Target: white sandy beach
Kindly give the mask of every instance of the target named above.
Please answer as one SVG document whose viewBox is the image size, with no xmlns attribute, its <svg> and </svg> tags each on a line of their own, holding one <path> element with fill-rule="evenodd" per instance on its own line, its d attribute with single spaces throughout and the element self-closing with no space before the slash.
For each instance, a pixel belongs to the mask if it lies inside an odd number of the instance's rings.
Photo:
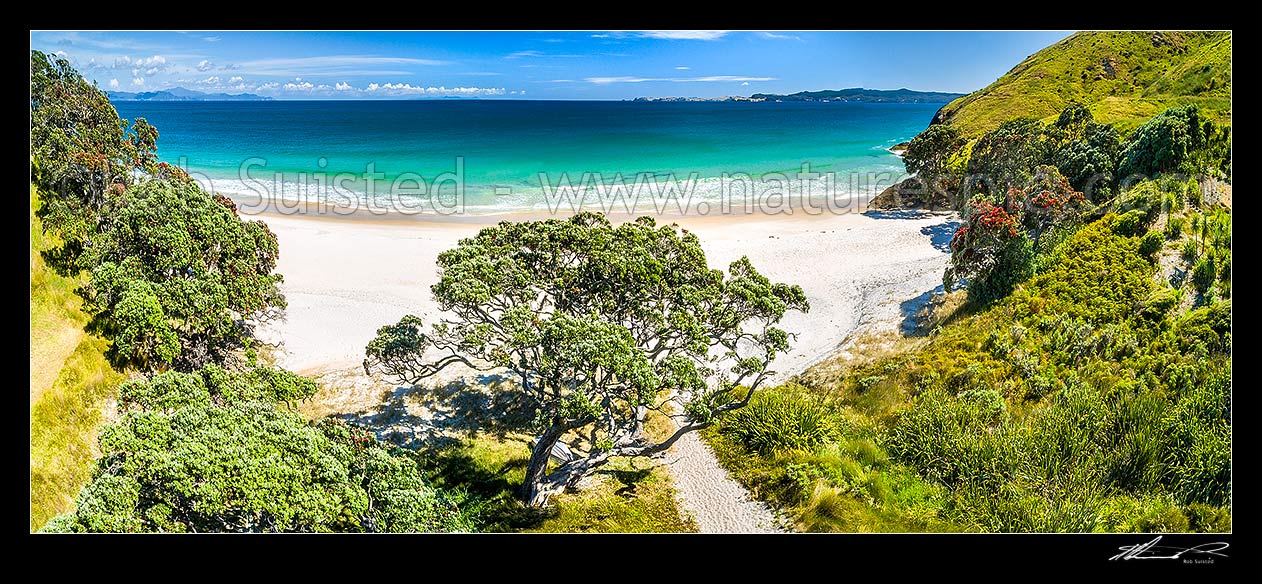
<svg viewBox="0 0 1262 584">
<path fill-rule="evenodd" d="M 760 271 L 774 280 L 802 285 L 811 305 L 810 314 L 790 313 L 781 326 L 798 335 L 792 351 L 774 362 L 781 380 L 832 354 L 852 334 L 881 325 L 895 325 L 905 317 L 900 304 L 918 299 L 939 285 L 949 254 L 944 250 L 954 217 L 941 215 L 865 215 L 854 213 L 836 215 L 673 218 L 699 235 L 711 266 L 719 269 L 746 254 Z M 412 220 L 349 219 L 308 216 L 260 215 L 278 236 L 281 252 L 278 269 L 285 279 L 282 289 L 289 303 L 285 317 L 259 330 L 265 341 L 283 343 L 278 364 L 298 372 L 311 373 L 354 367 L 362 360 L 364 347 L 381 325 L 393 323 L 409 312 L 429 320 L 438 313 L 428 288 L 436 281 L 435 262 L 437 254 L 496 218 L 477 223 Z"/>
</svg>

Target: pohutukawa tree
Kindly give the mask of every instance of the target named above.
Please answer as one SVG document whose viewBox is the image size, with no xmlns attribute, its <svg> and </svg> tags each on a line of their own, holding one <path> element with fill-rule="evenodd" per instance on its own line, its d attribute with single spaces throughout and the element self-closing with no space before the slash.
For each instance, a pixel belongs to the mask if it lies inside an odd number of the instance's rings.
<svg viewBox="0 0 1262 584">
<path fill-rule="evenodd" d="M 1056 227 L 1068 224 L 1076 219 L 1082 210 L 1083 194 L 1075 191 L 1054 166 L 1041 165 L 1033 169 L 1031 177 L 1024 188 L 1010 187 L 1002 199 L 983 196 L 975 197 L 966 209 L 966 222 L 956 231 L 950 243 L 952 254 L 951 262 L 944 275 L 944 287 L 949 290 L 961 279 L 967 281 L 970 300 L 984 303 L 1007 295 L 1017 283 L 1029 276 L 1034 252 L 1039 251 L 1041 237 Z"/>
<path fill-rule="evenodd" d="M 54 265 L 74 272 L 76 256 L 105 218 L 101 208 L 135 181 L 135 171 L 150 173 L 156 170 L 156 151 L 157 130 L 140 117 L 130 125 L 120 118 L 104 93 L 80 75 L 65 59 L 33 50 L 30 56 L 31 73 L 30 98 L 32 175 L 44 204 L 38 212 L 45 225 L 58 233 L 64 244 L 55 257 Z"/>
<path fill-rule="evenodd" d="M 616 457 L 652 456 L 663 452 L 686 433 L 712 424 L 718 415 L 743 407 L 772 372 L 769 368 L 776 356 L 789 350 L 790 335 L 775 326 L 787 311 L 810 309 L 800 286 L 770 282 L 745 257 L 730 264 L 727 274 L 709 268 L 697 236 L 674 226 L 658 226 L 650 216 L 615 226 L 600 214 L 582 213 L 568 219 L 498 224 L 438 255 L 440 279 L 431 289 L 445 316 L 426 331 L 420 318 L 409 315 L 394 325 L 382 327 L 366 349 L 365 370 L 382 372 L 413 385 L 456 363 L 479 370 L 504 369 L 516 380 L 506 391 L 520 391 L 536 408 L 535 440 L 520 496 L 528 505 L 537 506 Z M 645 433 L 645 423 L 650 411 L 674 414 L 682 422 L 671 436 L 656 441 Z M 548 472 L 549 452 L 562 439 L 570 440 L 575 456 Z M 668 402 L 677 403 L 680 409 L 668 413 Z"/>
<path fill-rule="evenodd" d="M 275 236 L 262 221 L 242 221 L 230 199 L 206 193 L 180 169 L 161 164 L 155 177 L 132 186 L 106 205 L 108 219 L 82 255 L 92 266 L 90 280 L 83 289 L 86 310 L 93 316 L 92 326 L 113 341 L 110 355 L 116 364 L 148 370 L 178 369 L 187 372 L 208 363 L 226 363 L 237 357 L 237 350 L 251 345 L 253 323 L 269 318 L 286 304 L 277 286 L 283 278 L 274 271 L 279 252 Z"/>
</svg>

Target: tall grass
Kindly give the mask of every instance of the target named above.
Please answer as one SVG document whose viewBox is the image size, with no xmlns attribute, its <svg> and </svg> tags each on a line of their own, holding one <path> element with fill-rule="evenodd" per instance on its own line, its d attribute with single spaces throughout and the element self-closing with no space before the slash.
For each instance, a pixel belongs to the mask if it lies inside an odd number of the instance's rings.
<svg viewBox="0 0 1262 584">
<path fill-rule="evenodd" d="M 30 223 L 31 233 L 30 267 L 31 287 L 31 389 L 30 528 L 35 531 L 50 518 L 69 509 L 76 494 L 87 480 L 96 451 L 96 433 L 105 418 L 104 407 L 124 376 L 112 368 L 104 356 L 109 342 L 82 332 L 88 317 L 79 310 L 81 301 L 74 291 L 80 280 L 57 275 L 44 264 L 40 252 L 57 244 L 56 238 L 45 232 L 34 213 L 41 202 L 32 186 Z"/>
</svg>

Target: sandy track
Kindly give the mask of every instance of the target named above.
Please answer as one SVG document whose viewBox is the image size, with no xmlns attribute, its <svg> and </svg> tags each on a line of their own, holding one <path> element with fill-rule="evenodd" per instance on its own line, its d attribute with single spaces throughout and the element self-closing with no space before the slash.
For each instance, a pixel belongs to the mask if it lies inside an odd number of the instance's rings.
<svg viewBox="0 0 1262 584">
<path fill-rule="evenodd" d="M 694 432 L 682 436 L 667 454 L 665 461 L 673 480 L 681 506 L 694 517 L 700 533 L 777 533 L 786 531 L 777 515 L 764 503 L 753 499 L 748 491 L 733 479 L 720 465 L 708 445 Z"/>
</svg>

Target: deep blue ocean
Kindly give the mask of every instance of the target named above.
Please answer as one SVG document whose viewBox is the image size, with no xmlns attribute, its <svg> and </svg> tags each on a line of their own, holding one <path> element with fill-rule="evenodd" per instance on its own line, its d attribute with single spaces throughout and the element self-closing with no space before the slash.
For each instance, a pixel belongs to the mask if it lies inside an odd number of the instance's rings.
<svg viewBox="0 0 1262 584">
<path fill-rule="evenodd" d="M 514 210 L 540 207 L 545 181 L 556 185 L 564 176 L 577 185 L 585 173 L 606 184 L 619 174 L 629 185 L 638 177 L 700 179 L 699 196 L 712 196 L 723 175 L 783 173 L 791 179 L 808 163 L 810 171 L 836 174 L 903 173 L 901 161 L 887 149 L 923 130 L 941 104 L 682 102 L 518 101 L 426 101 L 125 102 L 114 104 L 123 118 L 144 117 L 159 129 L 159 158 L 183 166 L 224 194 L 247 195 L 264 185 L 288 196 L 312 185 L 329 185 L 338 173 L 346 173 L 340 187 L 360 198 L 367 193 L 372 179 L 374 193 L 389 189 L 407 196 L 422 196 L 437 177 L 450 190 L 458 178 L 469 206 L 488 210 Z"/>
</svg>

